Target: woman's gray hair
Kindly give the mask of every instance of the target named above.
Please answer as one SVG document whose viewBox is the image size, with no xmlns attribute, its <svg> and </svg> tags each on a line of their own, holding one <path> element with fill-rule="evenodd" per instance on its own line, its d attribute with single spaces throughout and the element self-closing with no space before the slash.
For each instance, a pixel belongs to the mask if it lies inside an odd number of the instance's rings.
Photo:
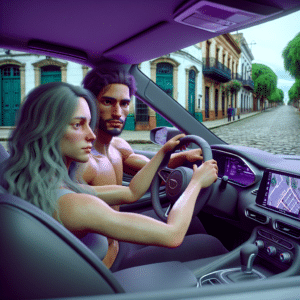
<svg viewBox="0 0 300 300">
<path fill-rule="evenodd" d="M 61 186 L 65 186 L 76 192 L 80 192 L 91 193 L 91 189 L 85 189 L 80 186 L 70 179 L 68 172 L 61 153 L 60 143 L 67 127 L 70 122 L 79 102 L 79 97 L 83 97 L 88 103 L 91 113 L 91 128 L 94 129 L 97 119 L 94 96 L 88 91 L 83 88 L 60 82 L 54 82 L 39 86 L 31 91 L 26 98 L 18 114 L 16 126 L 9 139 L 9 148 L 10 156 L 3 164 L 1 168 L 1 185 L 10 193 L 20 197 L 39 207 L 46 212 L 52 215 L 56 207 L 57 201 L 56 192 Z"/>
</svg>

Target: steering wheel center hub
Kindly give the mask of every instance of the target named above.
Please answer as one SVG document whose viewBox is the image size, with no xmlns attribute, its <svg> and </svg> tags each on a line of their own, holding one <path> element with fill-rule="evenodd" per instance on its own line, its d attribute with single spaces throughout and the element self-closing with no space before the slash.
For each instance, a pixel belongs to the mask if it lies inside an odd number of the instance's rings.
<svg viewBox="0 0 300 300">
<path fill-rule="evenodd" d="M 175 201 L 176 201 L 181 194 L 182 193 L 181 189 L 183 181 L 183 175 L 181 171 L 182 170 L 174 170 L 170 175 L 166 183 L 166 190 L 167 196 L 170 200 Z"/>
</svg>

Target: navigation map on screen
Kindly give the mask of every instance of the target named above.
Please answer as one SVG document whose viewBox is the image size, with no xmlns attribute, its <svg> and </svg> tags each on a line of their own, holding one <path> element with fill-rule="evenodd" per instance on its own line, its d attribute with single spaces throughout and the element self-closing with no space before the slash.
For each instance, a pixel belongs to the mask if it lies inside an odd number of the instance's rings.
<svg viewBox="0 0 300 300">
<path fill-rule="evenodd" d="M 300 204 L 300 178 L 292 177 L 286 175 L 274 173 L 270 172 L 269 174 L 266 194 L 265 195 L 264 204 L 274 209 L 284 211 L 295 216 L 299 216 Z"/>
</svg>

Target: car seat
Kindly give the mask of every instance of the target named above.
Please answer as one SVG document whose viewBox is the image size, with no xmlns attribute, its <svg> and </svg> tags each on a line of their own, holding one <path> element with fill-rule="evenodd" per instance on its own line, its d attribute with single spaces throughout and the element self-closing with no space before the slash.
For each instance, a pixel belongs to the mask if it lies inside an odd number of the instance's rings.
<svg viewBox="0 0 300 300">
<path fill-rule="evenodd" d="M 69 297 L 121 293 L 125 291 L 111 272 L 105 266 L 97 256 L 78 239 L 49 215 L 30 203 L 10 194 L 4 193 L 0 195 L 0 276 L 0 299 L 33 299 L 63 297 Z M 10 156 L 0 144 L 0 163 Z"/>
</svg>

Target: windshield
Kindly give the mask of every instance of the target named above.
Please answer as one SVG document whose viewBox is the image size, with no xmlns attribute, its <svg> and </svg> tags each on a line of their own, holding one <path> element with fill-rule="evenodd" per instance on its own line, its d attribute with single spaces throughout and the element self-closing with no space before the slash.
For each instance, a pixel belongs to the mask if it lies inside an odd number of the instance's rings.
<svg viewBox="0 0 300 300">
<path fill-rule="evenodd" d="M 207 127 L 220 138 L 229 144 L 253 147 L 275 154 L 285 154 L 300 155 L 299 137 L 299 113 L 300 85 L 296 87 L 295 78 L 291 72 L 294 62 L 288 65 L 296 47 L 300 48 L 299 28 L 295 26 L 300 16 L 300 11 L 288 16 L 247 29 L 220 36 L 191 46 L 147 62 L 140 64 L 139 68 L 170 96 L 179 103 L 196 119 Z M 149 119 L 155 119 L 157 126 L 173 126 L 160 115 L 156 114 L 140 101 L 136 99 L 135 110 L 136 122 L 142 126 L 149 126 Z M 284 51 L 290 43 L 293 43 L 289 56 Z"/>
<path fill-rule="evenodd" d="M 184 108 L 197 120 L 202 123 L 221 139 L 229 144 L 253 147 L 276 154 L 300 155 L 299 130 L 299 114 L 300 84 L 295 77 L 299 78 L 296 55 L 296 51 L 300 52 L 300 43 L 298 23 L 300 11 L 288 16 L 247 29 L 219 36 L 149 61 L 139 64 L 139 69 Z M 37 85 L 55 81 L 63 81 L 79 86 L 90 68 L 70 61 L 7 49 L 0 49 L 1 69 L 1 143 L 6 147 L 9 133 L 13 128 L 17 112 L 26 94 Z M 151 143 L 149 134 L 151 129 L 162 126 L 172 127 L 172 125 L 153 109 L 134 97 L 132 97 L 126 122 L 121 137 L 128 141 L 134 150 L 156 151 L 162 146 Z M 187 120 L 178 119 L 178 124 Z"/>
</svg>

